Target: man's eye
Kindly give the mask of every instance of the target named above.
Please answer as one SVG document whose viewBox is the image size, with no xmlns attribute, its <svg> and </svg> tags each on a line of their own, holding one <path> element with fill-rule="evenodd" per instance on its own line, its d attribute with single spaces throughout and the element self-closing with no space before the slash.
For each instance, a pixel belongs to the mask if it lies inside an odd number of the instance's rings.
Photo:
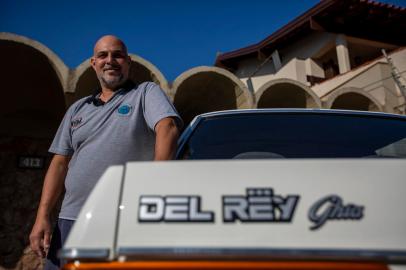
<svg viewBox="0 0 406 270">
<path fill-rule="evenodd" d="M 115 58 L 122 58 L 125 56 L 123 54 L 119 53 L 111 55 Z"/>
<path fill-rule="evenodd" d="M 98 57 L 96 58 L 102 59 L 106 57 L 108 55 L 106 54 L 100 54 L 96 56 Z"/>
</svg>

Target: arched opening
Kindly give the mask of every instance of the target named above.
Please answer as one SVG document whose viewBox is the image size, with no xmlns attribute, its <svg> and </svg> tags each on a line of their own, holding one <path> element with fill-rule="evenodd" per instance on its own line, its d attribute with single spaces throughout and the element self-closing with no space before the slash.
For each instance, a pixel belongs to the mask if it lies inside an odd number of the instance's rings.
<svg viewBox="0 0 406 270">
<path fill-rule="evenodd" d="M 39 138 L 52 138 L 65 111 L 65 105 L 62 85 L 55 71 L 49 62 L 48 58 L 40 52 L 29 46 L 11 41 L 0 40 L 0 54 L 5 64 L 0 66 L 0 71 L 2 75 L 2 80 L 1 89 L 4 96 L 4 101 L 0 109 L 0 117 L 2 125 L 1 133 L 4 135 L 15 136 L 25 136 Z"/>
<path fill-rule="evenodd" d="M 90 65 L 89 65 L 87 69 L 83 71 L 83 72 L 78 79 L 77 82 L 75 90 L 73 93 L 69 93 L 69 97 L 68 104 L 70 105 L 72 104 L 76 101 L 86 96 L 88 96 L 92 94 L 96 89 L 100 88 L 100 85 L 98 80 L 96 74 Z"/>
<path fill-rule="evenodd" d="M 261 96 L 258 102 L 258 108 L 306 108 L 306 96 L 304 91 L 298 87 L 287 84 L 280 84 L 272 87 L 266 90 Z"/>
<path fill-rule="evenodd" d="M 357 93 L 349 92 L 350 93 L 345 93 L 336 97 L 332 104 L 331 108 L 334 109 L 359 110 L 364 111 L 380 111 L 380 110 L 377 105 L 377 104 L 367 97 L 361 94 Z"/>
<path fill-rule="evenodd" d="M 292 83 L 286 79 L 279 79 L 281 80 L 272 81 L 266 84 L 258 90 L 257 95 L 258 97 L 257 108 L 319 108 L 321 103 L 319 99 L 310 91 L 312 90 L 307 90 L 296 82 Z"/>
<path fill-rule="evenodd" d="M 0 90 L 3 96 L 3 103 L 0 109 L 0 166 L 1 170 L 0 179 L 1 184 L 0 191 L 0 229 L 2 233 L 0 240 L 0 267 L 13 268 L 21 257 L 25 248 L 28 244 L 28 235 L 34 222 L 46 169 L 50 160 L 48 149 L 65 111 L 65 102 L 63 92 L 63 83 L 49 56 L 45 53 L 48 49 L 44 47 L 41 51 L 35 47 L 41 46 L 32 41 L 35 46 L 30 46 L 28 39 L 24 38 L 24 43 L 17 40 L 0 39 L 0 57 L 4 61 L 0 68 L 2 79 Z"/>
<path fill-rule="evenodd" d="M 252 102 L 249 92 L 238 79 L 230 78 L 228 73 L 218 68 L 206 67 L 201 67 L 187 71 L 176 79 L 174 83 L 174 92 L 175 90 L 174 104 L 186 125 L 191 122 L 196 115 L 213 111 L 226 110 L 242 108 L 252 108 Z"/>
<path fill-rule="evenodd" d="M 81 64 L 76 70 L 76 75 L 73 80 L 74 91 L 68 95 L 68 105 L 81 98 L 92 94 L 100 85 L 96 75 L 90 64 L 90 58 Z M 130 70 L 129 78 L 137 84 L 147 81 L 152 81 L 160 85 L 163 90 L 167 92 L 168 88 L 166 80 L 160 71 L 153 65 L 147 61 L 135 55 L 131 55 L 132 60 Z"/>
</svg>

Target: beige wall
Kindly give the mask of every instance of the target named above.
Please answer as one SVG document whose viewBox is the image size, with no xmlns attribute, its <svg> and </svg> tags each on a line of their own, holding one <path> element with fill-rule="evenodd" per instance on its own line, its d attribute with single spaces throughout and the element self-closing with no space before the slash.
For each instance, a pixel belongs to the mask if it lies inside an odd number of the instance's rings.
<svg viewBox="0 0 406 270">
<path fill-rule="evenodd" d="M 241 60 L 235 73 L 216 67 L 198 67 L 184 72 L 172 83 L 167 82 L 163 74 L 151 63 L 136 55 L 131 55 L 135 66 L 131 78 L 138 82 L 149 80 L 159 83 L 186 119 L 186 124 L 198 113 L 222 109 L 255 108 L 259 105 L 266 107 L 301 106 L 309 108 L 328 108 L 338 103 L 357 107 L 357 102 L 369 110 L 399 113 L 405 113 L 405 100 L 392 77 L 391 68 L 384 58 L 377 59 L 319 84 L 310 87 L 306 75 L 324 77 L 324 71 L 316 58 L 335 51 L 335 35 L 316 33 L 279 51 L 282 58 L 282 67 L 277 72 L 271 60 L 253 78 L 254 93 L 247 88 L 246 80 L 263 61 L 256 58 Z M 18 175 L 16 180 L 33 192 L 27 204 L 33 207 L 17 210 L 25 215 L 24 224 L 32 224 L 40 190 L 42 184 L 41 180 L 45 171 L 16 171 L 13 161 L 19 154 L 39 155 L 47 156 L 46 149 L 68 105 L 79 98 L 89 94 L 92 89 L 97 86 L 97 79 L 87 60 L 74 69 L 68 69 L 58 56 L 43 44 L 28 38 L 8 33 L 0 33 L 0 51 L 5 64 L 2 70 L 3 77 L 0 91 L 5 94 L 7 102 L 1 107 L 0 114 L 2 146 L 11 144 L 13 155 L 5 153 L 0 165 L 8 170 L 1 180 L 10 182 L 11 187 L 4 187 L 3 202 L 15 193 L 9 191 L 19 186 L 14 184 L 14 176 Z M 15 266 L 28 242 L 27 236 L 29 228 L 22 232 L 15 232 L 15 237 L 21 240 L 14 252 L 7 249 L 1 250 L 0 258 L 7 253 L 8 259 L 7 266 Z M 362 50 L 363 43 L 371 51 L 374 47 L 394 48 L 394 46 L 347 37 L 349 52 L 351 56 L 351 44 Z M 406 78 L 406 47 L 391 54 L 394 63 L 402 76 Z M 2 213 L 9 213 L 14 206 L 5 203 L 0 206 Z M 0 247 L 8 247 L 7 243 L 0 243 Z M 4 266 L 5 262 L 0 260 L 0 266 Z M 13 223 L 9 219 L 4 224 Z"/>
<path fill-rule="evenodd" d="M 360 89 L 375 98 L 382 107 L 384 112 L 397 113 L 402 113 L 403 107 L 402 105 L 405 101 L 391 74 L 391 67 L 384 58 L 380 58 L 356 69 L 339 76 L 336 78 L 312 87 L 316 94 L 324 101 L 328 100 L 330 96 L 341 89 L 350 88 L 355 88 Z M 406 67 L 406 47 L 404 49 L 396 52 L 391 55 L 390 56 L 401 74 L 404 76 Z"/>
<path fill-rule="evenodd" d="M 251 79 L 255 93 L 270 81 L 281 79 L 291 79 L 306 85 L 311 85 L 307 80 L 307 76 L 312 76 L 324 79 L 325 73 L 319 59 L 324 56 L 333 58 L 343 74 L 337 76 L 322 83 L 313 85 L 311 88 L 316 94 L 325 103 L 336 90 L 353 88 L 361 89 L 382 106 L 382 111 L 394 113 L 402 113 L 405 101 L 391 74 L 391 67 L 381 55 L 380 49 L 392 50 L 398 47 L 394 45 L 341 35 L 319 32 L 311 35 L 290 46 L 278 50 L 282 57 L 282 68 L 276 71 L 271 60 Z M 256 58 L 246 59 L 238 63 L 238 67 L 235 73 L 246 85 L 248 77 L 262 62 Z M 406 49 L 399 49 L 390 55 L 402 76 L 406 78 Z M 351 64 L 347 61 L 354 62 L 353 58 L 347 59 L 365 51 L 365 54 L 372 54 L 379 58 L 348 70 L 355 63 Z M 406 81 L 401 77 L 402 82 L 406 85 Z"/>
<path fill-rule="evenodd" d="M 282 66 L 280 70 L 276 71 L 272 60 L 265 64 L 262 68 L 252 79 L 254 90 L 253 94 L 270 81 L 280 79 L 291 79 L 308 86 L 307 76 L 324 77 L 324 71 L 317 59 L 329 51 L 334 52 L 338 36 L 330 33 L 316 32 L 294 44 L 278 50 L 281 57 Z M 390 72 L 390 68 L 384 59 L 378 59 L 334 78 L 310 87 L 321 100 L 326 100 L 331 93 L 340 89 L 353 87 L 358 89 L 362 89 L 373 96 L 383 107 L 386 112 L 399 112 L 395 107 L 400 106 L 404 101 L 398 86 L 394 82 Z M 89 59 L 85 60 L 81 65 L 74 69 L 69 70 L 57 56 L 43 44 L 27 38 L 8 33 L 0 33 L 0 40 L 12 41 L 32 48 L 47 57 L 58 78 L 65 96 L 67 106 L 75 100 L 90 93 L 86 89 L 94 88 L 97 80 L 89 65 Z M 173 101 L 177 90 L 167 81 L 162 73 L 151 63 L 136 55 L 132 55 L 133 62 L 142 69 L 146 71 L 146 75 L 140 80 L 154 80 L 158 82 Z M 254 57 L 239 62 L 236 71 L 227 78 L 232 82 L 237 79 L 247 86 L 246 79 L 253 73 L 263 60 Z M 341 38 L 345 38 L 349 49 L 353 46 L 365 46 L 369 48 L 377 47 L 394 48 L 394 45 L 381 43 L 340 35 Z M 392 54 L 393 61 L 404 77 L 406 73 L 406 50 L 401 50 Z M 217 77 L 218 71 L 211 72 L 213 78 Z M 248 109 L 251 105 L 247 103 L 243 107 Z M 137 71 L 133 75 L 141 74 Z M 190 99 L 191 103 L 196 102 Z"/>
<path fill-rule="evenodd" d="M 287 63 L 275 74 L 258 75 L 251 78 L 254 88 L 255 93 L 264 85 L 268 82 L 273 80 L 282 79 L 291 79 L 307 85 L 306 76 L 306 61 L 294 58 Z M 241 80 L 247 85 L 247 77 L 242 77 Z"/>
</svg>

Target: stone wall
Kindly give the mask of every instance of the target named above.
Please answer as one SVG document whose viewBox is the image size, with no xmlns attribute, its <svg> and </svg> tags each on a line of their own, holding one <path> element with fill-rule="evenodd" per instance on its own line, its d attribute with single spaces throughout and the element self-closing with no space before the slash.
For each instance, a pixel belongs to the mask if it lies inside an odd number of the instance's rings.
<svg viewBox="0 0 406 270">
<path fill-rule="evenodd" d="M 38 139 L 15 137 L 0 137 L 0 210 L 2 214 L 0 216 L 0 269 L 42 269 L 42 261 L 35 256 L 29 247 L 29 241 L 28 237 L 35 219 L 36 212 L 40 197 L 44 176 L 50 160 L 50 156 L 47 151 L 50 143 L 50 139 Z M 28 156 L 39 156 L 44 157 L 45 163 L 42 169 L 22 169 L 17 167 L 19 155 Z"/>
</svg>

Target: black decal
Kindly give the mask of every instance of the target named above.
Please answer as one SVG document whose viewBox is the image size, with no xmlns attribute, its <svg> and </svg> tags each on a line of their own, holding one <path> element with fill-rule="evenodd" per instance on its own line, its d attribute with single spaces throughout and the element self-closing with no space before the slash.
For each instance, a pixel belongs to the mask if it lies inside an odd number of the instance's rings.
<svg viewBox="0 0 406 270">
<path fill-rule="evenodd" d="M 314 224 L 310 228 L 311 230 L 315 230 L 319 228 L 325 224 L 329 220 L 345 220 L 349 219 L 354 220 L 359 220 L 363 218 L 364 206 L 359 206 L 352 204 L 344 205 L 342 198 L 336 195 L 329 195 L 317 201 L 313 205 L 310 209 L 308 213 L 308 217 Z"/>
<path fill-rule="evenodd" d="M 164 214 L 164 197 L 158 196 L 141 196 L 139 202 L 139 206 L 138 221 L 141 222 L 158 222 L 163 220 Z"/>
<path fill-rule="evenodd" d="M 141 196 L 140 199 L 139 206 L 138 221 L 141 222 L 214 222 L 214 213 L 211 211 L 201 211 L 201 198 L 198 196 Z"/>
<path fill-rule="evenodd" d="M 248 216 L 247 212 L 248 204 L 245 196 L 223 196 L 223 221 L 226 222 L 233 222 L 237 220 L 246 221 L 248 220 Z"/>
<path fill-rule="evenodd" d="M 229 223 L 236 222 L 237 220 L 241 222 L 291 222 L 299 197 L 296 195 L 290 195 L 285 198 L 278 195 L 274 195 L 272 188 L 248 188 L 246 191 L 246 196 L 242 196 L 230 195 L 222 197 L 223 207 L 223 221 Z"/>
</svg>

